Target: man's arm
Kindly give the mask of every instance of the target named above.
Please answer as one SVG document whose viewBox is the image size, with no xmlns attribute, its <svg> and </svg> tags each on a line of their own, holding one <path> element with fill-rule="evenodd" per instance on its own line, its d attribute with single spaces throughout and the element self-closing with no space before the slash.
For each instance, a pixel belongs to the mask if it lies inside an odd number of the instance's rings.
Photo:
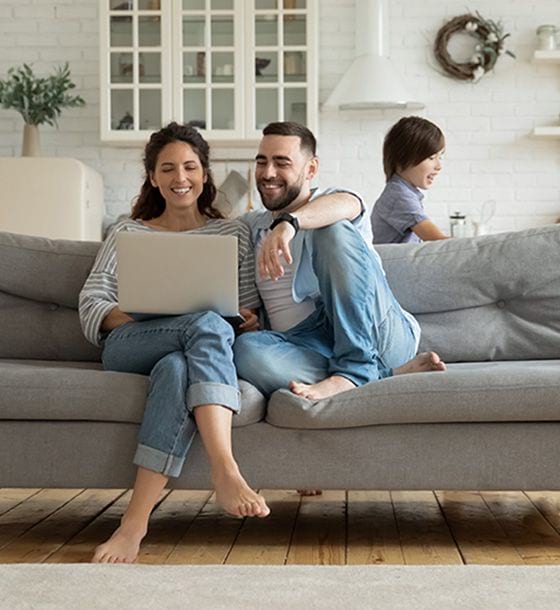
<svg viewBox="0 0 560 610">
<path fill-rule="evenodd" d="M 301 229 L 306 230 L 321 228 L 335 223 L 342 220 L 355 220 L 362 212 L 362 205 L 361 201 L 357 196 L 347 192 L 337 192 L 321 195 L 312 199 L 290 214 L 297 218 Z"/>
<path fill-rule="evenodd" d="M 357 196 L 348 192 L 337 192 L 317 196 L 290 213 L 298 220 L 300 230 L 307 230 L 316 229 L 331 225 L 342 220 L 348 220 L 352 221 L 361 215 L 364 209 L 362 202 Z M 258 266 L 260 277 L 276 280 L 284 274 L 284 270 L 281 257 L 289 264 L 293 263 L 289 244 L 295 235 L 295 230 L 289 222 L 281 222 L 268 234 L 261 247 L 258 259 Z"/>
</svg>

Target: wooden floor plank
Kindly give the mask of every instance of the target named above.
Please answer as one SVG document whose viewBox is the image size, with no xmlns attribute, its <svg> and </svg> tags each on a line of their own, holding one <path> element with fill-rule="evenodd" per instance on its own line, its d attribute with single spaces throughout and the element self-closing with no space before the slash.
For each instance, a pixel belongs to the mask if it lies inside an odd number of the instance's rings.
<svg viewBox="0 0 560 610">
<path fill-rule="evenodd" d="M 0 552 L 1 562 L 6 563 L 40 563 L 62 546 L 70 539 L 79 532 L 103 510 L 116 499 L 117 495 L 114 490 L 106 490 L 90 489 L 84 491 L 69 502 L 7 545 Z"/>
<path fill-rule="evenodd" d="M 344 565 L 346 561 L 345 553 L 346 549 L 346 495 L 344 491 L 324 491 L 322 495 L 302 498 L 290 549 L 286 564 L 339 565 Z"/>
<path fill-rule="evenodd" d="M 138 559 L 138 563 L 155 564 L 163 564 L 182 538 L 210 497 L 212 492 L 206 491 L 174 490 L 165 498 L 151 515 L 148 534 L 142 544 Z"/>
<path fill-rule="evenodd" d="M 284 562 L 291 564 L 447 564 L 460 563 L 506 565 L 517 564 L 560 564 L 560 492 L 375 492 L 359 491 L 343 492 L 325 491 L 322 496 L 301 498 L 293 491 L 262 491 L 273 511 L 269 518 L 242 520 L 227 516 L 208 498 L 209 492 L 164 491 L 151 519 L 150 531 L 142 547 L 139 562 L 146 563 L 280 565 Z M 0 537 L 0 563 L 23 561 L 57 563 L 90 561 L 96 545 L 107 539 L 117 527 L 131 495 L 123 490 L 0 489 Z"/>
<path fill-rule="evenodd" d="M 258 518 L 246 519 L 234 546 L 226 559 L 226 564 L 247 565 L 281 565 L 285 563 L 289 550 L 296 518 L 300 504 L 300 496 L 296 491 L 276 490 L 261 490 L 260 494 L 264 496 L 272 513 L 266 518 Z"/>
<path fill-rule="evenodd" d="M 392 504 L 390 493 L 385 491 L 348 491 L 348 498 L 347 565 L 364 564 L 403 564 L 404 560 Z"/>
<path fill-rule="evenodd" d="M 524 492 L 537 509 L 554 528 L 558 532 L 560 532 L 560 491 L 536 491 L 534 492 Z"/>
<path fill-rule="evenodd" d="M 0 515 L 6 512 L 26 500 L 40 491 L 39 488 L 32 489 L 26 488 L 0 488 Z"/>
<path fill-rule="evenodd" d="M 476 492 L 463 492 L 451 491 L 449 492 L 435 492 L 444 515 L 465 563 L 472 564 L 517 565 L 525 563 L 484 501 L 480 494 Z"/>
<path fill-rule="evenodd" d="M 560 537 L 558 533 L 535 507 L 525 494 L 521 492 L 483 492 L 481 495 L 526 564 L 560 564 Z"/>
<path fill-rule="evenodd" d="M 244 520 L 226 515 L 215 502 L 215 497 L 213 493 L 210 499 L 194 520 L 187 531 L 167 558 L 165 563 L 172 564 L 223 564 L 227 557 L 237 537 Z"/>
<path fill-rule="evenodd" d="M 44 489 L 31 496 L 26 500 L 0 516 L 0 550 L 4 547 L 36 524 L 44 519 L 83 491 L 80 489 Z"/>
<path fill-rule="evenodd" d="M 93 555 L 95 547 L 106 540 L 115 530 L 118 526 L 123 513 L 129 502 L 132 492 L 130 491 L 124 493 L 124 490 L 114 490 L 116 495 L 122 494 L 112 505 L 64 545 L 52 554 L 46 559 L 46 563 L 78 563 L 89 562 Z"/>
<path fill-rule="evenodd" d="M 462 564 L 462 559 L 439 507 L 437 500 L 432 492 L 427 491 L 399 492 L 391 492 L 405 563 L 411 565 L 444 564 Z"/>
</svg>

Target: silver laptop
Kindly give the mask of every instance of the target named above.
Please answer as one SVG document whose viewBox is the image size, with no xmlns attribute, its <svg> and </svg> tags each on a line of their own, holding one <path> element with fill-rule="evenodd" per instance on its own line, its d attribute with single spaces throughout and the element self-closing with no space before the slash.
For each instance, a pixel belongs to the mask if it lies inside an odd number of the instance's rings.
<svg viewBox="0 0 560 610">
<path fill-rule="evenodd" d="M 118 292 L 118 305 L 121 310 L 128 313 L 173 315 L 211 310 L 225 316 L 236 316 L 238 312 L 238 269 L 237 238 L 233 236 L 192 234 L 160 232 L 134 232 L 120 231 L 116 237 Z"/>
</svg>

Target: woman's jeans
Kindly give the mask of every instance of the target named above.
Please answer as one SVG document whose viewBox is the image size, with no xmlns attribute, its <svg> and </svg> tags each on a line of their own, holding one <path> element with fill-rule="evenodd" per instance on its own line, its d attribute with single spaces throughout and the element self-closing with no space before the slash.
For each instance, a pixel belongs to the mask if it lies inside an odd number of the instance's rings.
<svg viewBox="0 0 560 610">
<path fill-rule="evenodd" d="M 313 384 L 333 375 L 344 376 L 357 386 L 391 376 L 392 370 L 414 357 L 418 346 L 419 328 L 412 316 L 404 312 L 391 291 L 378 258 L 371 252 L 362 237 L 350 222 L 342 221 L 321 229 L 314 230 L 312 238 L 312 267 L 318 282 L 321 296 L 316 303 L 316 310 L 299 324 L 285 332 L 261 331 L 246 333 L 237 338 L 234 349 L 238 375 L 256 386 L 263 394 L 268 395 L 280 388 L 287 388 L 291 380 Z"/>
<path fill-rule="evenodd" d="M 179 476 L 187 453 L 196 433 L 196 425 L 193 415 L 194 408 L 202 405 L 219 404 L 237 413 L 240 408 L 240 399 L 232 350 L 234 335 L 232 327 L 220 316 L 211 311 L 128 323 L 116 328 L 107 335 L 103 345 L 102 361 L 106 370 L 150 375 L 149 391 L 143 419 L 139 434 L 139 443 L 134 459 L 136 465 L 173 477 Z"/>
</svg>

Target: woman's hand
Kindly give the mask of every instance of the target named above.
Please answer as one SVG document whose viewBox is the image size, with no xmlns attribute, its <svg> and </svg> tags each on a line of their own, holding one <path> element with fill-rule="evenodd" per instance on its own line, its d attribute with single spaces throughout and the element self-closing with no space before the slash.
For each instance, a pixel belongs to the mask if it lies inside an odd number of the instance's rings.
<svg viewBox="0 0 560 610">
<path fill-rule="evenodd" d="M 245 308 L 240 308 L 240 314 L 245 318 L 245 322 L 238 327 L 239 333 L 254 331 L 259 329 L 259 321 L 257 316 L 255 312 L 249 309 Z"/>
<path fill-rule="evenodd" d="M 110 331 L 129 322 L 134 322 L 133 318 L 119 309 L 116 305 L 105 317 L 102 322 L 101 327 L 102 331 Z"/>
</svg>

